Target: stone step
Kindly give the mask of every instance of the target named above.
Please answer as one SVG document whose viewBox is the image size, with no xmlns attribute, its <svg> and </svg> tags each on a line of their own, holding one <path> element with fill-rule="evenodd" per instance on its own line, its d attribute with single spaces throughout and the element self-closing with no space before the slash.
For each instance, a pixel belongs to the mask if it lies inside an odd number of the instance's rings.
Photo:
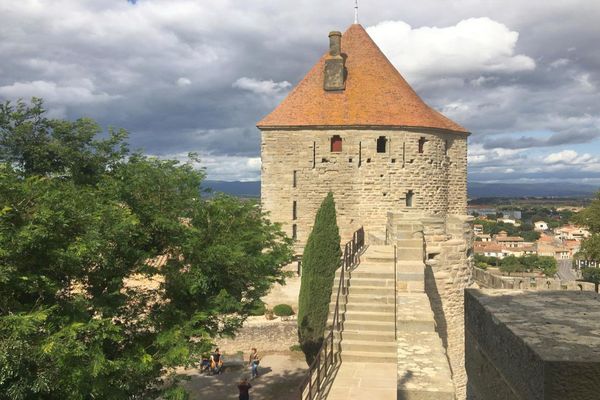
<svg viewBox="0 0 600 400">
<path fill-rule="evenodd" d="M 397 274 L 397 281 L 423 281 L 424 283 L 424 271 L 416 272 L 411 272 L 399 271 Z"/>
<path fill-rule="evenodd" d="M 372 321 L 377 322 L 395 322 L 395 312 L 375 312 L 345 311 L 340 311 L 340 315 L 341 321 L 348 322 L 356 322 L 358 323 L 363 322 L 367 323 Z M 327 325 L 330 326 L 333 322 L 334 313 L 330 312 L 327 321 Z"/>
<path fill-rule="evenodd" d="M 385 245 L 386 240 L 386 236 L 385 232 L 369 232 L 367 235 L 367 240 L 370 246 L 371 245 Z"/>
<path fill-rule="evenodd" d="M 423 249 L 423 240 L 419 238 L 412 238 L 410 239 L 397 239 L 395 242 L 396 247 L 397 245 L 397 249 L 402 248 L 412 248 Z"/>
<path fill-rule="evenodd" d="M 379 279 L 383 280 L 388 279 L 394 279 L 394 269 L 392 265 L 384 269 L 373 267 L 370 270 L 368 266 L 363 267 L 362 264 L 360 268 L 350 273 L 351 279 Z"/>
<path fill-rule="evenodd" d="M 382 353 L 377 353 L 366 351 L 342 351 L 341 356 L 342 362 L 362 362 L 385 363 L 395 363 L 397 358 L 396 352 Z"/>
<path fill-rule="evenodd" d="M 344 330 L 339 336 L 342 340 L 356 340 L 378 342 L 390 342 L 396 345 L 395 332 L 393 331 L 363 331 L 353 330 L 346 328 Z"/>
<path fill-rule="evenodd" d="M 345 311 L 351 311 L 368 312 L 372 311 L 377 312 L 394 312 L 395 308 L 394 304 L 368 303 L 359 303 L 354 302 L 350 303 L 340 305 L 340 310 Z M 333 312 L 334 306 L 335 308 L 335 303 L 330 303 L 330 312 Z"/>
<path fill-rule="evenodd" d="M 365 278 L 353 277 L 349 283 L 349 287 L 357 287 L 364 286 L 375 287 L 373 286 L 382 287 L 394 287 L 395 280 L 394 280 L 393 275 L 387 279 L 375 278 Z M 334 286 L 336 289 L 339 283 L 339 279 L 337 277 L 334 281 Z"/>
<path fill-rule="evenodd" d="M 393 334 L 395 331 L 395 322 L 383 321 L 344 321 L 344 330 L 359 331 L 377 331 L 390 332 Z"/>
<path fill-rule="evenodd" d="M 378 353 L 391 354 L 395 354 L 397 351 L 397 345 L 395 341 L 381 342 L 374 342 L 370 340 L 357 340 L 345 339 L 341 341 L 342 349 L 342 353 L 348 351 L 360 351 Z"/>
<path fill-rule="evenodd" d="M 410 261 L 402 260 L 398 260 L 396 264 L 396 268 L 397 272 L 424 272 L 425 266 L 422 260 L 414 260 Z"/>
<path fill-rule="evenodd" d="M 348 295 L 348 304 L 356 303 L 360 303 L 365 304 L 365 303 L 374 304 L 390 304 L 395 305 L 395 295 L 389 295 L 359 294 L 353 293 Z M 335 297 L 332 299 L 335 304 Z"/>
<path fill-rule="evenodd" d="M 393 296 L 395 292 L 393 287 L 389 287 L 367 286 L 350 286 L 349 291 L 350 295 L 357 294 L 369 294 L 381 296 Z"/>
<path fill-rule="evenodd" d="M 421 262 L 423 259 L 423 249 L 419 248 L 398 248 L 397 251 L 397 260 L 404 261 L 420 260 Z"/>
<path fill-rule="evenodd" d="M 396 285 L 397 293 L 425 293 L 425 285 L 424 280 L 416 281 L 411 280 L 407 281 L 398 281 Z"/>
<path fill-rule="evenodd" d="M 345 312 L 345 320 L 352 322 L 366 322 L 373 321 L 394 322 L 395 320 L 395 312 L 371 312 L 349 311 Z"/>
</svg>

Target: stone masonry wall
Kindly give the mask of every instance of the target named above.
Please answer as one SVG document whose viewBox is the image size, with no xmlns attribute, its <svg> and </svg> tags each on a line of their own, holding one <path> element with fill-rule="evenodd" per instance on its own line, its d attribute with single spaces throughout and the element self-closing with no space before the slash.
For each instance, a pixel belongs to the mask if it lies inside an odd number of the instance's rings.
<svg viewBox="0 0 600 400">
<path fill-rule="evenodd" d="M 387 212 L 409 212 L 420 211 L 435 215 L 466 214 L 466 136 L 436 131 L 416 132 L 405 130 L 384 130 L 368 129 L 324 130 L 263 130 L 261 147 L 262 165 L 261 191 L 263 210 L 270 212 L 270 220 L 281 223 L 288 235 L 293 236 L 294 224 L 297 238 L 296 250 L 301 253 L 312 227 L 317 209 L 328 191 L 332 191 L 335 197 L 338 222 L 343 242 L 349 240 L 353 232 L 363 225 L 367 232 L 384 231 Z M 331 138 L 338 134 L 342 139 L 342 152 L 331 152 Z M 377 139 L 383 135 L 387 140 L 385 153 L 377 153 Z M 406 207 L 406 195 L 410 189 L 413 193 L 413 207 Z M 425 140 L 422 153 L 418 152 L 420 140 Z M 296 201 L 296 219 L 292 213 Z"/>
</svg>

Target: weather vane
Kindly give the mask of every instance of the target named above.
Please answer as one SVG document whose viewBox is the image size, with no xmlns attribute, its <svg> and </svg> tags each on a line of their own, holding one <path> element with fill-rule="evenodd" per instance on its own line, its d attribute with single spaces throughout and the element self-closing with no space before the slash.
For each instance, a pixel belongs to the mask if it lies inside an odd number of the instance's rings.
<svg viewBox="0 0 600 400">
<path fill-rule="evenodd" d="M 354 9 L 355 13 L 354 23 L 357 24 L 358 24 L 358 0 L 355 0 L 355 5 Z"/>
</svg>

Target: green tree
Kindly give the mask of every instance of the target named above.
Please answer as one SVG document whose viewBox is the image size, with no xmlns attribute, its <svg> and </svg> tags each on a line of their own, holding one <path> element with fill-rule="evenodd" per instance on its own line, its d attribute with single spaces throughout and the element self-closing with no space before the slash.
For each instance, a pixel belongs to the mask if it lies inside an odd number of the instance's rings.
<svg viewBox="0 0 600 400">
<path fill-rule="evenodd" d="M 600 268 L 594 267 L 588 267 L 586 268 L 582 268 L 582 276 L 584 281 L 594 283 L 596 284 L 596 290 L 600 284 Z"/>
<path fill-rule="evenodd" d="M 334 199 L 331 191 L 323 201 L 316 215 L 314 226 L 310 234 L 303 254 L 301 284 L 299 296 L 298 325 L 299 342 L 309 365 L 313 362 L 322 344 L 324 332 L 326 325 L 335 272 L 340 265 L 341 254 L 339 230 L 337 225 Z"/>
<path fill-rule="evenodd" d="M 291 241 L 253 204 L 222 196 L 206 202 L 198 191 L 205 174 L 188 163 L 160 160 L 128 152 L 124 130 L 110 130 L 106 139 L 98 139 L 103 130 L 92 120 L 67 121 L 46 119 L 41 101 L 35 99 L 31 105 L 6 103 L 0 106 L 0 399 L 102 399 L 186 398 L 182 390 L 161 380 L 177 367 L 194 364 L 201 353 L 210 350 L 212 337 L 233 333 L 273 282 L 283 280 L 281 265 L 291 258 Z M 143 279 L 152 279 L 157 285 L 135 285 Z M 158 258 L 167 259 L 166 263 L 148 262 Z"/>
<path fill-rule="evenodd" d="M 595 199 L 591 202 L 589 206 L 582 210 L 578 213 L 571 218 L 578 224 L 582 226 L 586 226 L 593 233 L 600 233 L 600 190 L 597 194 Z"/>
<path fill-rule="evenodd" d="M 526 241 L 529 242 L 533 242 L 537 241 L 540 237 L 541 236 L 539 232 L 527 230 L 528 231 L 521 231 L 519 235 Z"/>
<path fill-rule="evenodd" d="M 513 255 L 509 255 L 501 260 L 500 269 L 503 273 L 507 273 L 510 276 L 511 273 L 518 272 L 522 272 L 524 269 L 520 262 L 518 258 Z"/>
<path fill-rule="evenodd" d="M 550 277 L 554 276 L 557 272 L 557 262 L 555 258 L 550 256 L 539 256 L 536 264 L 537 268 L 541 270 L 546 276 Z"/>
<path fill-rule="evenodd" d="M 588 238 L 582 241 L 580 249 L 576 255 L 576 258 L 581 259 L 596 261 L 600 261 L 600 233 L 594 233 Z"/>
</svg>

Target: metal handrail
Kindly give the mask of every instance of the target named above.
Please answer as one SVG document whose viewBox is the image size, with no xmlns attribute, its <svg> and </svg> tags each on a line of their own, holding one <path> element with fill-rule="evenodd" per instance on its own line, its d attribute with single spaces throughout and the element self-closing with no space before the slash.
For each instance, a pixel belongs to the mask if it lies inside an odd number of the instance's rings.
<svg viewBox="0 0 600 400">
<path fill-rule="evenodd" d="M 345 274 L 354 268 L 359 262 L 360 251 L 364 248 L 364 230 L 362 227 L 354 232 L 352 240 L 345 245 L 341 262 L 340 275 L 333 318 L 331 327 L 320 348 L 315 359 L 309 368 L 304 379 L 298 389 L 297 400 L 313 400 L 320 392 L 322 383 L 326 380 L 334 364 L 334 331 L 341 332 L 341 324 L 339 306 L 340 294 L 346 294 L 346 281 Z M 307 398 L 305 393 L 308 388 Z M 314 378 L 316 371 L 316 381 Z"/>
</svg>

